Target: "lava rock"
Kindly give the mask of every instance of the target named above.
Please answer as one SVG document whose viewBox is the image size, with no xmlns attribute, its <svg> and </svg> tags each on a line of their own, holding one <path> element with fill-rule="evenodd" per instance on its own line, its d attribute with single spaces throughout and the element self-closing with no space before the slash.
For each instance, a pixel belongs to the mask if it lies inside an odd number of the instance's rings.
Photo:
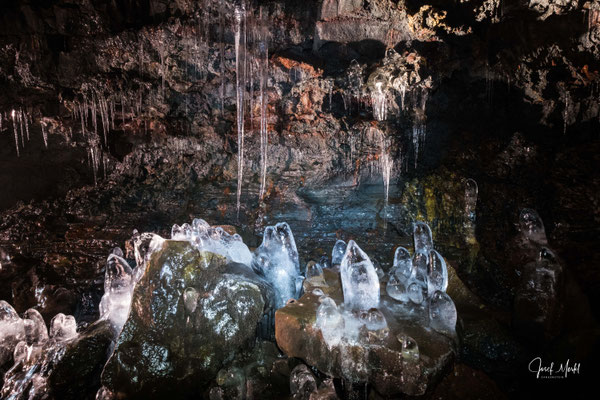
<svg viewBox="0 0 600 400">
<path fill-rule="evenodd" d="M 390 330 L 384 338 L 374 338 L 365 343 L 328 347 L 320 330 L 315 326 L 316 312 L 319 305 L 319 297 L 312 289 L 305 287 L 306 293 L 298 301 L 293 301 L 275 312 L 275 328 L 277 344 L 286 355 L 303 359 L 307 364 L 332 377 L 341 378 L 350 382 L 367 382 L 375 391 L 384 396 L 396 396 L 401 394 L 421 395 L 440 378 L 445 370 L 451 363 L 456 353 L 456 344 L 453 338 L 442 335 L 413 322 L 397 320 L 394 310 L 396 302 L 382 293 L 380 310 L 384 313 Z M 340 305 L 343 301 L 339 272 L 328 268 L 323 271 L 327 287 L 320 286 L 318 289 L 335 300 Z M 417 342 L 420 355 L 418 359 L 403 352 L 397 335 L 408 335 Z"/>
<path fill-rule="evenodd" d="M 257 325 L 269 303 L 273 290 L 246 266 L 236 264 L 228 265 L 224 257 L 208 252 L 199 252 L 187 242 L 166 240 L 161 249 L 152 255 L 145 274 L 134 290 L 130 314 L 119 337 L 115 349 L 102 374 L 102 382 L 111 391 L 133 397 L 157 396 L 178 393 L 200 393 L 203 388 L 217 373 L 227 360 L 233 359 L 236 353 L 253 343 Z"/>
</svg>

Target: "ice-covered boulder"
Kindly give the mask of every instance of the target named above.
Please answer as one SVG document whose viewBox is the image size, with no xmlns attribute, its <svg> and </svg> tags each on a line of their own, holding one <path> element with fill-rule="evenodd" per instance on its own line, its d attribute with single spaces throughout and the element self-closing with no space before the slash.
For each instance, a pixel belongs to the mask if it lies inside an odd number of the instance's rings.
<svg viewBox="0 0 600 400">
<path fill-rule="evenodd" d="M 344 309 L 344 296 L 339 272 L 327 267 L 323 272 L 324 286 L 312 287 L 308 281 L 304 283 L 305 294 L 297 300 L 289 303 L 275 312 L 275 334 L 278 346 L 287 356 L 301 358 L 309 365 L 330 376 L 356 383 L 367 383 L 383 396 L 394 397 L 404 394 L 421 396 L 441 376 L 454 358 L 457 348 L 455 337 L 429 328 L 429 318 L 426 305 L 403 305 L 382 292 L 378 309 L 358 310 Z M 407 307 L 412 309 L 414 313 L 407 313 Z"/>
<path fill-rule="evenodd" d="M 145 273 L 135 286 L 128 318 L 117 341 L 114 351 L 103 371 L 102 381 L 108 390 L 138 397 L 143 396 L 175 395 L 181 391 L 188 393 L 198 390 L 216 376 L 223 363 L 249 344 L 256 334 L 257 324 L 272 306 L 273 293 L 270 285 L 245 265 L 229 262 L 226 257 L 205 251 L 200 251 L 188 241 L 164 240 L 159 249 L 153 252 L 147 264 Z"/>
</svg>

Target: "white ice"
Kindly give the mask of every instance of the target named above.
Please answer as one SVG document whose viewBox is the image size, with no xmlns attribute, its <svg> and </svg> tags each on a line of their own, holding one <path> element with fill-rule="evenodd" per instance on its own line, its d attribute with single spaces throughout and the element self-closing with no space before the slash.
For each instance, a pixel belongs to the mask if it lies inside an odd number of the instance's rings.
<svg viewBox="0 0 600 400">
<path fill-rule="evenodd" d="M 253 257 L 253 268 L 267 278 L 271 283 L 275 289 L 277 296 L 277 308 L 281 307 L 291 298 L 296 298 L 299 294 L 303 277 L 300 275 L 298 254 L 293 234 L 288 224 L 284 222 L 275 225 L 266 227 L 263 236 L 263 240 L 260 246 L 256 250 Z"/>
<path fill-rule="evenodd" d="M 345 253 L 346 249 L 346 243 L 342 240 L 337 240 L 333 248 L 332 253 L 332 257 L 331 261 L 332 265 L 340 264 Z"/>
<path fill-rule="evenodd" d="M 205 221 L 197 218 L 193 220 L 192 225 L 186 224 L 180 225 L 173 225 L 171 237 L 172 240 L 182 240 L 189 241 L 194 247 L 200 251 L 206 251 L 221 255 L 225 257 L 230 261 L 250 266 L 252 262 L 252 254 L 249 249 L 244 243 L 240 235 L 236 234 L 231 235 L 225 231 L 222 227 L 213 227 Z"/>
<path fill-rule="evenodd" d="M 373 264 L 366 253 L 351 239 L 348 244 L 340 266 L 341 279 L 344 297 L 344 303 L 347 308 L 362 310 L 366 310 L 378 307 L 380 295 L 379 291 L 380 287 L 379 280 Z"/>
</svg>

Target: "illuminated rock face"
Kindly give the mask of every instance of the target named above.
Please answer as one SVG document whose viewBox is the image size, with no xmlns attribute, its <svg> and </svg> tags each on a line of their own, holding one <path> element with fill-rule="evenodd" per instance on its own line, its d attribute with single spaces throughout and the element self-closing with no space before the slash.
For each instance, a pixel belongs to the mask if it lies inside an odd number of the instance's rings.
<svg viewBox="0 0 600 400">
<path fill-rule="evenodd" d="M 115 349 L 105 368 L 102 376 L 103 384 L 111 390 L 136 395 L 192 391 L 207 382 L 200 377 L 214 377 L 224 362 L 246 346 L 249 339 L 255 336 L 257 326 L 272 295 L 268 284 L 243 265 L 228 263 L 224 257 L 206 252 L 199 252 L 186 241 L 167 240 L 151 257 L 146 272 L 134 289 L 130 313 L 116 344 Z"/>
</svg>

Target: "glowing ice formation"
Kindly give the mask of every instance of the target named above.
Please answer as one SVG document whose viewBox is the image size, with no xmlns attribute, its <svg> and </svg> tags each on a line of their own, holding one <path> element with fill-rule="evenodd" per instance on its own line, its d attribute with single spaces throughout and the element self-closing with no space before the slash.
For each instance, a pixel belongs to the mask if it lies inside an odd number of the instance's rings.
<svg viewBox="0 0 600 400">
<path fill-rule="evenodd" d="M 206 251 L 221 255 L 225 257 L 230 261 L 250 266 L 252 262 L 252 255 L 249 249 L 244 243 L 239 234 L 229 234 L 221 227 L 213 227 L 205 221 L 201 219 L 194 219 L 192 224 L 175 225 L 172 228 L 171 240 L 182 240 L 189 241 L 194 247 L 200 251 Z"/>
<path fill-rule="evenodd" d="M 4 374 L 3 385 L 0 389 L 0 399 L 47 398 L 47 381 L 50 369 L 63 357 L 65 346 L 78 337 L 76 321 L 73 316 L 60 313 L 54 316 L 50 324 L 49 332 L 40 313 L 33 309 L 26 310 L 22 319 L 10 304 L 5 301 L 0 301 L 0 364 L 6 364 L 13 360 L 12 367 Z"/>
<path fill-rule="evenodd" d="M 436 331 L 452 333 L 455 328 L 457 320 L 457 313 L 456 308 L 451 298 L 445 292 L 439 291 L 435 291 L 430 300 L 429 308 L 430 322 L 430 326 Z"/>
<path fill-rule="evenodd" d="M 535 210 L 527 208 L 523 208 L 520 213 L 519 220 L 520 229 L 522 233 L 528 240 L 541 244 L 546 244 L 547 240 L 544 225 L 541 218 Z"/>
<path fill-rule="evenodd" d="M 349 241 L 343 258 L 341 262 L 340 271 L 345 305 L 350 308 L 361 310 L 366 310 L 378 307 L 380 294 L 379 295 L 380 286 L 378 277 L 373 264 L 366 253 L 352 240 Z"/>
<path fill-rule="evenodd" d="M 346 243 L 342 240 L 338 240 L 335 244 L 332 251 L 332 256 L 331 261 L 332 265 L 341 264 L 342 258 L 343 258 L 346 251 L 346 247 L 347 247 Z"/>
<path fill-rule="evenodd" d="M 262 244 L 255 251 L 252 264 L 254 269 L 268 279 L 274 287 L 277 294 L 277 308 L 283 306 L 289 299 L 297 297 L 301 288 L 302 278 L 300 274 L 298 254 L 293 234 L 288 224 L 284 222 L 272 226 L 268 226 L 264 231 Z"/>
<path fill-rule="evenodd" d="M 325 342 L 330 346 L 335 346 L 341 341 L 344 331 L 345 324 L 343 315 L 338 308 L 334 300 L 329 297 L 323 297 L 317 310 L 316 319 L 316 325 L 321 331 Z"/>
<path fill-rule="evenodd" d="M 109 320 L 119 331 L 127 320 L 135 281 L 132 270 L 128 263 L 122 256 L 123 254 L 120 248 L 115 248 L 107 259 L 104 287 L 104 294 L 99 305 L 100 317 Z"/>
</svg>

